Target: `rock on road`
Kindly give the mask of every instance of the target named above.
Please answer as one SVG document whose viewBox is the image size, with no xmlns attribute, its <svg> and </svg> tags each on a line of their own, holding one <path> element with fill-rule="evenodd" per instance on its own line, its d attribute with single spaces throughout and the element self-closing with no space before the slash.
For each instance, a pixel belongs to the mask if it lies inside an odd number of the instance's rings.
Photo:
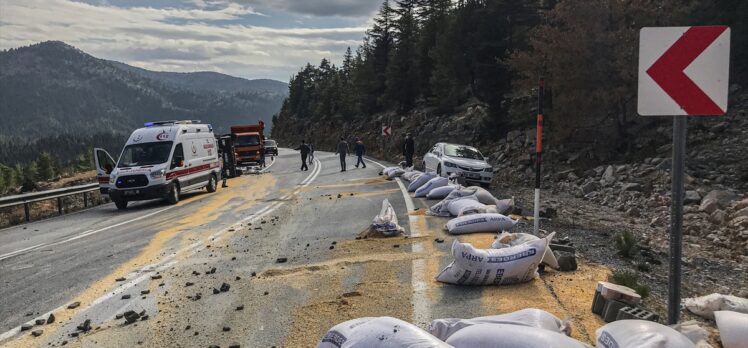
<svg viewBox="0 0 748 348">
<path fill-rule="evenodd" d="M 364 316 L 394 316 L 425 328 L 432 319 L 446 317 L 471 317 L 501 313 L 529 307 L 541 308 L 573 321 L 575 338 L 590 342 L 601 320 L 587 314 L 596 281 L 605 278 L 609 270 L 582 262 L 579 270 L 571 274 L 550 272 L 530 283 L 505 287 L 461 287 L 437 283 L 433 277 L 452 260 L 448 249 L 455 238 L 441 231 L 446 219 L 424 216 L 423 209 L 433 202 L 405 197 L 399 181 L 388 181 L 377 175 L 382 168 L 369 160 L 367 169 L 354 168 L 355 157 L 349 157 L 349 171 L 340 174 L 337 156 L 317 151 L 317 162 L 306 172 L 299 171 L 299 153 L 284 149 L 265 173 L 228 180 L 230 187 L 209 195 L 203 191 L 187 194 L 175 207 L 156 201 L 133 204 L 125 211 L 119 211 L 111 204 L 56 218 L 0 230 L 0 347 L 36 346 L 111 347 L 127 346 L 170 347 L 228 346 L 255 347 L 313 347 L 326 330 L 341 321 Z M 385 197 L 394 205 L 407 236 L 384 239 L 355 239 L 378 212 Z M 486 248 L 493 240 L 493 234 L 459 235 L 459 239 Z M 47 319 L 52 312 L 54 322 L 35 325 L 36 319 Z M 21 331 L 21 324 L 32 324 L 31 330 Z M 44 330 L 38 338 L 30 332 Z"/>
</svg>

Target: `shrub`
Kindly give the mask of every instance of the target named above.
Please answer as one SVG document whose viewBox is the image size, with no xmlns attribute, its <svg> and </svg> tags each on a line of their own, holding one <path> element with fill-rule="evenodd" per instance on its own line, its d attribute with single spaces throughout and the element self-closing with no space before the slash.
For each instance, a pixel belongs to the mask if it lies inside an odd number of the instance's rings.
<svg viewBox="0 0 748 348">
<path fill-rule="evenodd" d="M 616 235 L 615 240 L 616 247 L 620 255 L 627 258 L 632 258 L 637 254 L 638 250 L 638 244 L 633 234 L 627 230 Z"/>
</svg>

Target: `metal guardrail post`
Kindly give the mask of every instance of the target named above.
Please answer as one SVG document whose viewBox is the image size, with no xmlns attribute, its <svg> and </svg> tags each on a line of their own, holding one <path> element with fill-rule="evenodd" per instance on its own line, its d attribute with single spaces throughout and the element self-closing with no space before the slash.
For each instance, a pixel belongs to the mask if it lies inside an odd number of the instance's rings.
<svg viewBox="0 0 748 348">
<path fill-rule="evenodd" d="M 62 197 L 57 197 L 57 200 L 58 214 L 61 215 L 63 214 L 62 199 Z"/>
<path fill-rule="evenodd" d="M 88 206 L 88 192 L 83 192 L 83 200 L 84 208 L 87 208 Z"/>
<path fill-rule="evenodd" d="M 30 221 L 29 207 L 28 203 L 24 203 L 24 209 L 25 217 L 25 221 L 28 222 Z"/>
</svg>

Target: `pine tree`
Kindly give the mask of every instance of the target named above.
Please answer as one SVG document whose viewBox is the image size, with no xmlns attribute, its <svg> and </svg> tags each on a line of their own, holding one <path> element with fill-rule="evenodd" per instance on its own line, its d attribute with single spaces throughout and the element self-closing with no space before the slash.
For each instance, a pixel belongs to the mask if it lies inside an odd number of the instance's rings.
<svg viewBox="0 0 748 348">
<path fill-rule="evenodd" d="M 37 169 L 38 167 L 37 176 L 37 181 L 46 181 L 52 179 L 55 175 L 54 164 L 52 158 L 48 152 L 42 152 L 37 159 Z"/>
<path fill-rule="evenodd" d="M 416 18 L 416 13 L 417 0 L 396 0 L 397 7 L 394 11 L 398 16 L 393 25 L 395 42 L 394 49 L 387 72 L 387 91 L 386 95 L 390 100 L 394 100 L 399 107 L 400 111 L 406 111 L 412 108 L 418 95 L 418 69 L 416 61 L 416 47 L 418 35 L 418 26 Z"/>
<path fill-rule="evenodd" d="M 33 161 L 23 166 L 21 170 L 22 176 L 21 175 L 22 181 L 22 192 L 34 191 L 37 187 L 36 180 L 38 176 L 37 165 L 35 161 Z"/>
<path fill-rule="evenodd" d="M 374 20 L 374 25 L 367 33 L 368 42 L 366 62 L 371 64 L 371 68 L 376 78 L 376 83 L 369 86 L 371 88 L 362 92 L 378 97 L 383 95 L 386 89 L 387 70 L 394 43 L 394 38 L 393 29 L 395 12 L 392 7 L 389 0 L 385 0 L 382 4 L 378 13 Z M 387 105 L 386 100 L 379 99 L 376 104 L 377 110 Z"/>
</svg>

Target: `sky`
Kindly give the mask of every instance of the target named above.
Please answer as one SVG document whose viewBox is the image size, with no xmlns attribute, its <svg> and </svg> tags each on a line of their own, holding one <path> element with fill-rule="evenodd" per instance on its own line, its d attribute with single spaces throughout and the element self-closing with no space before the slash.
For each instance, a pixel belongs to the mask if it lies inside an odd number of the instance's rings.
<svg viewBox="0 0 748 348">
<path fill-rule="evenodd" d="M 214 71 L 246 78 L 270 78 L 285 82 L 306 63 L 318 64 L 322 58 L 327 58 L 338 65 L 347 46 L 355 49 L 360 44 L 364 34 L 380 4 L 379 0 L 98 0 L 0 0 L 0 49 L 13 48 L 50 40 L 63 41 L 96 57 L 119 61 L 149 70 L 182 72 L 199 71 Z"/>
</svg>

